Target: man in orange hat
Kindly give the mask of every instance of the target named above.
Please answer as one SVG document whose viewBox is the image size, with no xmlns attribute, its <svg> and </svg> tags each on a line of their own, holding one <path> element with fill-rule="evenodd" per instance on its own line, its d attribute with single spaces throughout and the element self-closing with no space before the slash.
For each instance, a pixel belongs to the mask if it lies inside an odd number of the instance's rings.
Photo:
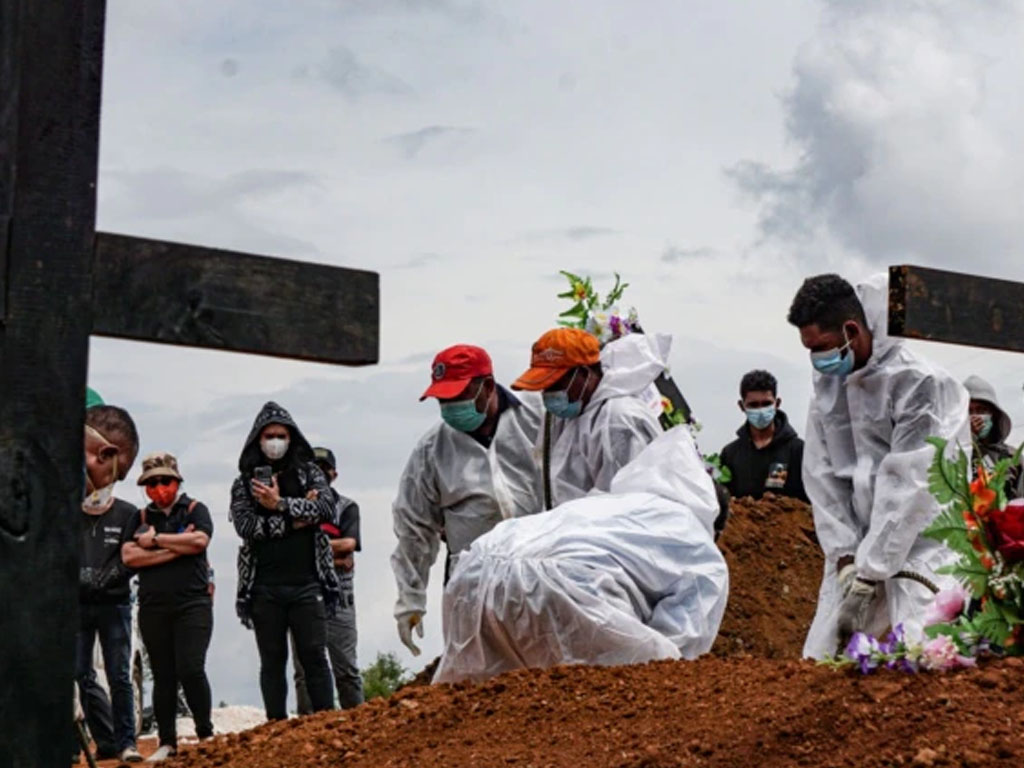
<svg viewBox="0 0 1024 768">
<path fill-rule="evenodd" d="M 609 343 L 602 349 L 594 336 L 584 330 L 569 328 L 557 328 L 546 333 L 533 345 L 530 368 L 512 384 L 514 390 L 543 391 L 543 405 L 553 419 L 542 462 L 550 481 L 550 492 L 545 488 L 546 505 L 550 507 L 586 495 L 594 489 L 607 491 L 616 472 L 638 455 L 662 430 L 659 420 L 660 400 L 653 383 L 665 370 L 670 340 L 668 336 L 632 334 Z"/>
<path fill-rule="evenodd" d="M 395 612 L 400 640 L 417 656 L 420 652 L 413 639 L 413 630 L 422 638 L 428 577 L 444 536 L 449 550 L 449 564 L 478 537 L 505 519 L 531 514 L 542 510 L 539 468 L 535 451 L 542 421 L 541 405 L 534 396 L 520 399 L 494 381 L 491 359 L 481 347 L 458 344 L 439 353 L 432 363 L 431 383 L 420 399 L 435 398 L 439 403 L 441 420 L 416 445 L 403 473 L 393 508 L 394 529 L 398 542 L 391 561 L 399 592 Z"/>
</svg>

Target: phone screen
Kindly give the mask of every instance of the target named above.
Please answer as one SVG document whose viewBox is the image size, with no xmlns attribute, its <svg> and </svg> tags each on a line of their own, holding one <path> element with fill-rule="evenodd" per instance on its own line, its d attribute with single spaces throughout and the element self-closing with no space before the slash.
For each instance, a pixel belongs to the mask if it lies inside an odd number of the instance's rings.
<svg viewBox="0 0 1024 768">
<path fill-rule="evenodd" d="M 259 466 L 254 469 L 254 479 L 263 484 L 269 486 L 272 484 L 272 471 L 270 466 Z"/>
</svg>

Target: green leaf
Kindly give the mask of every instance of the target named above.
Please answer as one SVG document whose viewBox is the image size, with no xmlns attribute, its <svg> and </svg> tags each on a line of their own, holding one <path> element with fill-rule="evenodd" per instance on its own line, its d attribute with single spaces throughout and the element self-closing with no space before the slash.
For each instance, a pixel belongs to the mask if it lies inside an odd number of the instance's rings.
<svg viewBox="0 0 1024 768">
<path fill-rule="evenodd" d="M 989 600 L 984 606 L 969 622 L 970 628 L 979 635 L 998 645 L 1003 645 L 1012 633 L 1012 627 L 1001 611 L 997 601 Z"/>
<path fill-rule="evenodd" d="M 971 545 L 968 536 L 968 529 L 961 512 L 952 508 L 947 508 L 940 513 L 922 533 L 926 537 L 942 542 L 955 551 L 960 552 L 965 548 L 970 549 Z"/>
<path fill-rule="evenodd" d="M 959 562 L 936 569 L 936 573 L 952 576 L 969 588 L 973 596 L 979 599 L 985 595 L 988 589 L 989 570 L 984 567 L 974 558 L 968 559 L 962 554 Z"/>
<path fill-rule="evenodd" d="M 951 461 L 945 457 L 948 440 L 936 437 L 930 437 L 925 440 L 935 447 L 935 455 L 928 471 L 929 489 L 940 505 L 945 506 L 957 500 L 965 504 L 970 504 L 969 478 L 967 457 L 963 449 L 958 447 L 957 460 Z"/>
<path fill-rule="evenodd" d="M 574 274 L 564 270 L 560 270 L 559 273 L 566 277 L 571 283 L 582 283 L 585 281 L 578 276 Z"/>
<path fill-rule="evenodd" d="M 585 318 L 587 313 L 586 308 L 582 303 L 578 303 L 571 308 L 559 314 L 559 318 L 574 317 Z"/>
</svg>

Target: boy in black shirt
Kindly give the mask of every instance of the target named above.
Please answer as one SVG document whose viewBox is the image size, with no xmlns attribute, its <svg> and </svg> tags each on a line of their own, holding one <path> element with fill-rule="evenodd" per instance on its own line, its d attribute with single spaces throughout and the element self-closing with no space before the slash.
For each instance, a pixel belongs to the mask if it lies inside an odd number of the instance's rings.
<svg viewBox="0 0 1024 768">
<path fill-rule="evenodd" d="M 722 462 L 731 470 L 732 478 L 725 486 L 733 497 L 752 497 L 758 500 L 766 492 L 808 501 L 802 481 L 803 442 L 789 423 L 786 414 L 780 410 L 781 399 L 777 397 L 777 380 L 768 371 L 756 370 L 746 374 L 741 381 L 739 406 L 746 416 L 746 422 L 737 431 L 738 438 L 721 451 Z"/>
<path fill-rule="evenodd" d="M 86 497 L 83 501 L 80 534 L 80 621 L 76 641 L 76 676 L 87 721 L 101 759 L 115 757 L 130 763 L 143 760 L 136 748 L 134 700 L 131 679 L 131 613 L 129 583 L 131 572 L 121 563 L 121 545 L 131 537 L 130 521 L 135 512 L 134 506 L 113 496 L 114 485 L 126 476 L 138 452 L 138 434 L 130 415 L 116 406 L 100 405 L 86 410 L 85 439 Z M 93 650 L 98 636 L 110 691 L 110 702 L 96 680 L 93 664 Z"/>
</svg>

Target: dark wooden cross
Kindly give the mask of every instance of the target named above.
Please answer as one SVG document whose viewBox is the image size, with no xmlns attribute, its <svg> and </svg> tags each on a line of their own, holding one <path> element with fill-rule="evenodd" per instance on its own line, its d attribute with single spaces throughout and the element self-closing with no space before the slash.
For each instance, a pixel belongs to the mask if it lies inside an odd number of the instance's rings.
<svg viewBox="0 0 1024 768">
<path fill-rule="evenodd" d="M 376 274 L 94 232 L 105 1 L 0 0 L 0 768 L 67 767 L 69 756 L 73 684 L 73 640 L 77 626 L 79 517 L 82 492 L 83 410 L 90 334 L 249 352 L 350 365 L 372 364 L 378 360 L 379 283 Z"/>
<path fill-rule="evenodd" d="M 912 266 L 890 267 L 889 280 L 889 335 L 1024 353 L 1024 283 Z"/>
</svg>

